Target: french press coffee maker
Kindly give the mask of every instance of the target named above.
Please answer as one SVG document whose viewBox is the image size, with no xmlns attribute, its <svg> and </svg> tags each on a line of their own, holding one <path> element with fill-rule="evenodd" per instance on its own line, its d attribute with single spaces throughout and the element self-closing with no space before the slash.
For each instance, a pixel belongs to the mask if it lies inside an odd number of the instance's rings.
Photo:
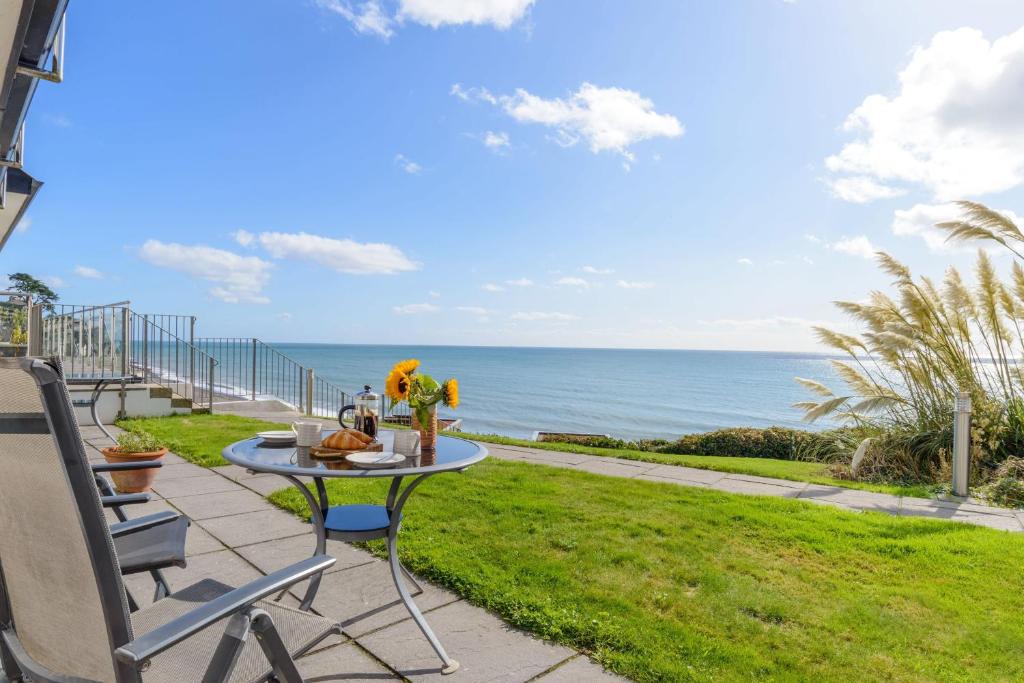
<svg viewBox="0 0 1024 683">
<path fill-rule="evenodd" d="M 381 403 L 381 396 L 374 392 L 370 385 L 365 385 L 363 391 L 358 393 L 354 397 L 354 403 L 343 407 L 339 410 L 338 420 L 342 427 L 349 427 L 345 424 L 344 417 L 345 413 L 352 411 L 354 415 L 354 429 L 362 432 L 375 440 L 378 432 Z"/>
</svg>

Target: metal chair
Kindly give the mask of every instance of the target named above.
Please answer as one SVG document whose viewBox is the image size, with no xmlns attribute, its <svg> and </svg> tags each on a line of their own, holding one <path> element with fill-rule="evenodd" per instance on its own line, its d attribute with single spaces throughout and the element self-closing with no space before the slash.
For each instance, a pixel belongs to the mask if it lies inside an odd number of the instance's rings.
<svg viewBox="0 0 1024 683">
<path fill-rule="evenodd" d="M 146 503 L 152 498 L 147 494 L 117 494 L 110 482 L 101 474 L 106 472 L 161 467 L 163 463 L 141 462 L 125 463 L 90 463 L 95 481 L 101 495 L 100 499 L 102 507 L 110 509 L 119 521 L 109 525 L 122 575 L 148 572 L 153 579 L 155 586 L 153 601 L 159 600 L 171 593 L 169 585 L 161 570 L 172 567 L 186 568 L 187 564 L 185 553 L 186 535 L 191 522 L 187 517 L 168 511 L 164 511 L 129 520 L 123 508 L 128 505 Z M 130 610 L 137 611 L 140 607 L 131 592 L 125 590 Z"/>
<path fill-rule="evenodd" d="M 32 358 L 0 358 L 0 660 L 7 678 L 62 683 L 80 679 L 120 683 L 204 681 L 265 681 L 271 676 L 288 683 L 301 682 L 293 657 L 303 654 L 340 627 L 330 620 L 264 600 L 279 591 L 326 570 L 335 560 L 324 555 L 313 557 L 235 589 L 209 578 L 129 615 L 118 560 L 65 386 L 54 363 Z"/>
</svg>

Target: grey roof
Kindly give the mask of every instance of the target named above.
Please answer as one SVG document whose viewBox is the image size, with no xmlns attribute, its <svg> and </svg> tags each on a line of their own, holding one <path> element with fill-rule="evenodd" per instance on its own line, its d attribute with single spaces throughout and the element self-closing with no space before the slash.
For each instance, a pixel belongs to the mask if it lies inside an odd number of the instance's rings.
<svg viewBox="0 0 1024 683">
<path fill-rule="evenodd" d="M 39 81 L 36 77 L 18 71 L 18 66 L 41 70 L 46 70 L 68 0 L 5 0 L 0 6 L 0 75 L 0 160 L 10 162 L 15 160 L 20 132 Z M 19 167 L 6 168 L 6 203 L 0 210 L 0 250 L 4 246 L 42 183 L 34 179 Z"/>
</svg>

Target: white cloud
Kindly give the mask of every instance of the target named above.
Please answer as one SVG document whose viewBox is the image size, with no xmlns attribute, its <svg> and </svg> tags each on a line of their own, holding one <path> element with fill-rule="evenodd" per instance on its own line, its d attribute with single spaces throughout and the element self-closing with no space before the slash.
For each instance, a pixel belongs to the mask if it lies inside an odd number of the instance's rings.
<svg viewBox="0 0 1024 683">
<path fill-rule="evenodd" d="M 508 133 L 504 132 L 496 132 L 487 130 L 482 139 L 484 145 L 495 152 L 499 152 L 510 146 L 510 138 Z"/>
<path fill-rule="evenodd" d="M 927 46 L 915 48 L 906 67 L 899 73 L 899 92 L 890 97 L 880 94 L 869 95 L 848 117 L 843 128 L 857 136 L 837 153 L 826 160 L 826 167 L 841 180 L 846 179 L 847 199 L 869 202 L 873 195 L 890 196 L 894 183 L 915 184 L 929 191 L 940 201 L 1009 190 L 1024 183 L 1024 88 L 1024 28 L 990 42 L 978 29 L 964 28 L 936 33 Z"/>
<path fill-rule="evenodd" d="M 379 0 L 369 0 L 357 4 L 344 0 L 315 0 L 316 6 L 339 15 L 351 23 L 357 33 L 375 35 L 388 40 L 394 33 L 394 19 L 389 16 L 382 7 Z"/>
<path fill-rule="evenodd" d="M 906 194 L 906 190 L 901 188 L 895 188 L 880 184 L 868 176 L 847 176 L 849 177 L 832 178 L 825 181 L 834 197 L 853 203 L 866 203 L 881 199 L 892 198 Z"/>
<path fill-rule="evenodd" d="M 505 291 L 505 288 L 499 285 L 492 283 L 485 283 L 482 287 L 485 291 L 494 292 L 500 292 Z"/>
<path fill-rule="evenodd" d="M 559 279 L 553 283 L 557 286 L 567 286 L 584 288 L 588 288 L 590 284 L 587 280 L 577 277 L 567 276 Z"/>
<path fill-rule="evenodd" d="M 625 157 L 627 165 L 636 159 L 629 149 L 634 143 L 657 137 L 678 137 L 684 133 L 684 127 L 675 116 L 656 112 L 652 101 L 631 90 L 613 87 L 604 88 L 585 82 L 568 98 L 545 99 L 520 88 L 514 94 L 496 97 L 485 89 L 476 88 L 464 89 L 459 83 L 453 86 L 450 93 L 465 101 L 478 100 L 500 105 L 509 116 L 521 123 L 536 123 L 555 129 L 555 143 L 569 148 L 584 139 L 592 152 L 613 151 Z"/>
<path fill-rule="evenodd" d="M 48 276 L 44 276 L 41 278 L 43 282 L 52 288 L 61 288 L 66 285 L 66 281 L 62 278 L 53 274 Z"/>
<path fill-rule="evenodd" d="M 437 299 L 441 297 L 441 293 L 437 291 L 431 289 L 428 293 L 431 298 Z"/>
<path fill-rule="evenodd" d="M 544 321 L 548 320 L 561 321 L 566 321 L 577 320 L 578 316 L 571 314 L 559 312 L 547 312 L 533 311 L 531 312 L 519 312 L 515 313 L 510 317 L 514 320 L 525 321 Z"/>
<path fill-rule="evenodd" d="M 742 330 L 759 330 L 775 328 L 796 327 L 808 327 L 819 324 L 818 322 L 798 317 L 778 316 L 744 319 L 732 319 L 698 320 L 698 324 L 704 326 L 728 328 Z"/>
<path fill-rule="evenodd" d="M 407 174 L 419 174 L 422 170 L 422 166 L 401 154 L 397 154 L 395 157 L 395 161 Z"/>
<path fill-rule="evenodd" d="M 23 216 L 15 228 L 16 232 L 23 233 L 28 231 L 32 225 L 32 221 L 31 217 L 27 216 Z"/>
<path fill-rule="evenodd" d="M 416 303 L 399 306 L 395 306 L 391 309 L 395 314 L 402 315 L 411 315 L 436 312 L 440 310 L 438 306 L 428 303 Z"/>
<path fill-rule="evenodd" d="M 617 287 L 625 289 L 650 289 L 655 287 L 655 283 L 648 281 L 634 281 L 618 280 L 616 284 Z"/>
<path fill-rule="evenodd" d="M 89 279 L 102 279 L 105 275 L 100 271 L 91 267 L 79 265 L 74 266 L 74 273 L 81 277 Z"/>
<path fill-rule="evenodd" d="M 400 20 L 410 20 L 436 29 L 444 25 L 474 24 L 478 25 L 489 24 L 499 29 L 507 29 L 521 20 L 535 0 L 401 0 L 398 16 Z"/>
<path fill-rule="evenodd" d="M 456 310 L 473 315 L 480 316 L 485 316 L 490 314 L 489 310 L 485 308 L 477 306 L 458 306 Z"/>
<path fill-rule="evenodd" d="M 804 234 L 804 239 L 814 244 L 821 244 L 823 240 L 819 237 L 813 234 L 806 233 L 808 234 Z"/>
<path fill-rule="evenodd" d="M 261 294 L 263 287 L 268 283 L 272 264 L 255 256 L 244 256 L 228 251 L 201 245 L 184 245 L 176 243 L 166 243 L 151 239 L 141 247 L 139 254 L 144 260 L 154 265 L 179 271 L 193 277 L 208 281 L 216 285 L 208 291 L 212 296 L 228 303 L 266 303 L 270 300 Z"/>
<path fill-rule="evenodd" d="M 73 124 L 68 116 L 61 114 L 44 114 L 43 117 L 48 123 L 61 128 L 70 128 Z"/>
<path fill-rule="evenodd" d="M 384 243 L 362 243 L 349 239 L 338 239 L 303 233 L 262 232 L 258 238 L 259 242 L 273 258 L 293 258 L 312 261 L 341 273 L 354 274 L 389 274 L 417 270 L 419 265 L 411 260 L 397 247 Z"/>
<path fill-rule="evenodd" d="M 508 280 L 505 281 L 505 284 L 516 287 L 529 287 L 534 285 L 533 281 L 527 278 L 523 277 L 518 279 Z"/>
<path fill-rule="evenodd" d="M 936 223 L 958 220 L 963 216 L 961 211 L 954 203 L 933 204 L 917 204 L 909 209 L 895 210 L 892 225 L 893 233 L 899 236 L 918 236 L 924 240 L 929 249 L 942 252 L 965 251 L 972 251 L 976 246 L 947 242 L 948 233 L 935 228 Z M 1022 217 L 1009 210 L 998 210 L 1019 225 L 1024 225 Z"/>
<path fill-rule="evenodd" d="M 614 273 L 614 270 L 610 268 L 600 268 L 589 265 L 586 265 L 581 268 L 581 271 L 590 274 L 602 275 L 606 275 Z"/>
<path fill-rule="evenodd" d="M 879 248 L 871 243 L 869 239 L 863 235 L 852 237 L 843 237 L 839 240 L 828 245 L 828 248 L 833 251 L 868 259 L 874 259 Z"/>
<path fill-rule="evenodd" d="M 753 265 L 753 261 L 749 258 L 745 257 L 740 257 L 742 258 L 737 259 L 737 263 L 743 265 L 748 266 Z"/>
<path fill-rule="evenodd" d="M 257 237 L 252 233 L 243 229 L 240 229 L 232 233 L 233 239 L 240 245 L 244 247 L 252 244 Z"/>
</svg>

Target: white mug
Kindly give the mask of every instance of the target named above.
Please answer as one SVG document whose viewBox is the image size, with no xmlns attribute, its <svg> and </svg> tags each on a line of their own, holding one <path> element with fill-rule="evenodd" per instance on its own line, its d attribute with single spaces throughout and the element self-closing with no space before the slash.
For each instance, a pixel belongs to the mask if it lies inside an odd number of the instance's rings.
<svg viewBox="0 0 1024 683">
<path fill-rule="evenodd" d="M 296 436 L 296 445 L 302 447 L 308 447 L 316 445 L 320 442 L 322 423 L 315 421 L 299 420 L 292 423 L 291 427 Z"/>
</svg>

